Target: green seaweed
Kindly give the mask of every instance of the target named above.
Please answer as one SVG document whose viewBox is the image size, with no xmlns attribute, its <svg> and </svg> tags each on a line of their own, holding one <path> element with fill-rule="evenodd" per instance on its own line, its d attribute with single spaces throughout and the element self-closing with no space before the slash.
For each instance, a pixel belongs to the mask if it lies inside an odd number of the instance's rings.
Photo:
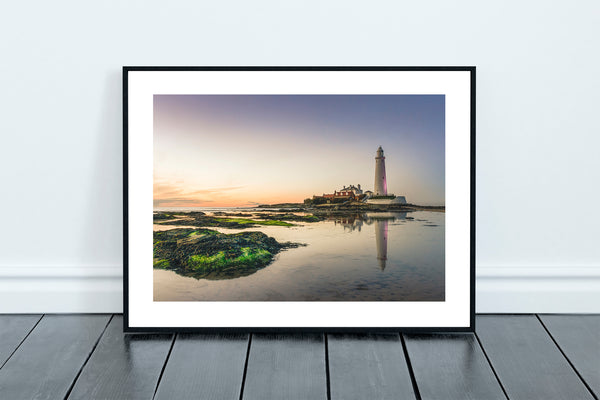
<svg viewBox="0 0 600 400">
<path fill-rule="evenodd" d="M 254 225 L 275 226 L 286 226 L 284 227 L 294 226 L 293 224 L 286 222 L 278 220 L 256 220 L 244 218 L 214 218 L 217 220 L 221 220 L 225 222 L 229 222 L 236 223 L 244 225 Z"/>
<path fill-rule="evenodd" d="M 188 225 L 202 227 L 219 227 L 235 229 L 243 229 L 256 226 L 278 226 L 289 227 L 294 225 L 283 220 L 287 218 L 280 218 L 273 216 L 265 220 L 227 216 L 226 217 L 208 216 L 201 212 L 193 212 L 177 214 L 164 214 L 159 212 L 154 214 L 154 223 L 162 225 Z M 252 215 L 248 214 L 237 213 L 240 215 Z M 227 213 L 218 213 L 222 215 Z"/>
<path fill-rule="evenodd" d="M 188 267 L 196 271 L 207 272 L 209 271 L 222 270 L 234 267 L 242 267 L 255 266 L 259 263 L 269 262 L 273 256 L 269 251 L 262 249 L 253 249 L 249 247 L 240 248 L 241 254 L 236 257 L 227 257 L 224 250 L 210 256 L 198 254 L 199 255 L 191 255 L 188 260 Z"/>
<path fill-rule="evenodd" d="M 160 260 L 155 260 L 153 264 L 154 268 L 161 269 L 168 269 L 170 266 L 170 264 L 168 260 L 164 259 L 158 259 Z"/>
<path fill-rule="evenodd" d="M 236 262 L 242 264 L 250 264 L 258 262 L 270 261 L 273 256 L 268 250 L 260 249 L 252 249 L 248 247 L 245 247 L 241 249 L 243 254 L 235 259 Z"/>
<path fill-rule="evenodd" d="M 300 246 L 296 243 L 281 243 L 261 232 L 244 232 L 228 234 L 206 229 L 178 228 L 170 230 L 154 232 L 154 267 L 158 269 L 168 269 L 185 276 L 191 276 L 197 279 L 232 279 L 237 277 L 249 275 L 270 264 L 277 253 L 281 250 Z"/>
<path fill-rule="evenodd" d="M 198 271 L 198 270 L 202 271 L 213 270 L 218 269 L 224 267 L 229 263 L 223 251 L 221 251 L 211 256 L 201 255 L 191 255 L 188 260 L 188 267 L 194 270 Z"/>
</svg>

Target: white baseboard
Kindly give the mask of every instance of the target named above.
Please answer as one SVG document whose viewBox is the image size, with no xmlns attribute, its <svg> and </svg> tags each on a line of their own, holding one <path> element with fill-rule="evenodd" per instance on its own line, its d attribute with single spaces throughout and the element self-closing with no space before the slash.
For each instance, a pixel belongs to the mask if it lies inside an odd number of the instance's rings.
<svg viewBox="0 0 600 400">
<path fill-rule="evenodd" d="M 481 267 L 477 270 L 476 293 L 476 312 L 481 313 L 600 313 L 600 266 L 595 267 Z M 58 267 L 50 266 L 22 267 L 0 267 L 0 313 L 122 313 L 122 266 L 110 266 Z"/>
<path fill-rule="evenodd" d="M 122 266 L 93 266 L 71 267 L 38 266 L 33 267 L 19 266 L 21 267 L 0 267 L 0 313 L 122 313 Z"/>
<path fill-rule="evenodd" d="M 588 267 L 478 267 L 476 275 L 476 312 L 481 313 L 600 313 L 600 266 Z"/>
</svg>

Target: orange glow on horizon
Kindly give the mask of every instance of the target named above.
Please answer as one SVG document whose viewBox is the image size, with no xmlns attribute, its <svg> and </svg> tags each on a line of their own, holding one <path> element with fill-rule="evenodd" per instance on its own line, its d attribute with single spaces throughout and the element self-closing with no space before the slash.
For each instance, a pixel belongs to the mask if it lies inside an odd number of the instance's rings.
<svg viewBox="0 0 600 400">
<path fill-rule="evenodd" d="M 154 208 L 186 207 L 192 208 L 197 207 L 211 208 L 244 207 L 253 207 L 258 205 L 267 204 L 297 203 L 302 203 L 304 199 L 299 200 L 297 197 L 282 197 L 280 198 L 274 198 L 269 201 L 261 202 L 239 202 L 233 201 L 216 203 L 211 201 L 209 202 L 186 202 L 175 201 L 171 202 L 165 201 L 161 201 L 160 199 L 155 199 L 155 204 Z M 157 200 L 160 202 L 160 205 L 156 205 Z"/>
<path fill-rule="evenodd" d="M 290 191 L 289 193 L 276 193 L 277 188 L 270 189 L 254 188 L 242 185 L 237 185 L 199 189 L 200 184 L 186 184 L 185 182 L 169 183 L 167 180 L 155 178 L 154 187 L 154 208 L 177 207 L 250 207 L 262 204 L 293 203 L 301 203 L 306 197 L 312 197 L 312 193 L 308 194 L 303 190 Z"/>
</svg>

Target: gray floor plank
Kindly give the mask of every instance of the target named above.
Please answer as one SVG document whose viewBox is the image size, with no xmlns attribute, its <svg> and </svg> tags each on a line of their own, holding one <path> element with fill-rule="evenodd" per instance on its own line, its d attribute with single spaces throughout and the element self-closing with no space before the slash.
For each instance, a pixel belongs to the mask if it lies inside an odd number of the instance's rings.
<svg viewBox="0 0 600 400">
<path fill-rule="evenodd" d="M 218 334 L 211 335 L 181 334 L 177 337 L 156 394 L 156 400 L 183 399 L 224 399 L 239 399 L 247 353 L 249 334 Z"/>
<path fill-rule="evenodd" d="M 408 354 L 422 400 L 437 399 L 449 400 L 478 399 L 506 399 L 501 387 L 492 370 L 474 334 L 433 334 L 429 335 L 404 335 Z"/>
<path fill-rule="evenodd" d="M 483 347 L 509 398 L 513 400 L 524 399 L 530 400 L 563 399 L 567 400 L 584 399 L 593 399 L 591 394 L 584 385 L 568 363 L 538 320 L 534 315 L 477 316 L 476 330 Z"/>
<path fill-rule="evenodd" d="M 42 316 L 40 315 L 0 315 L 0 367 L 5 363 L 10 356 L 32 329 Z"/>
<path fill-rule="evenodd" d="M 70 395 L 68 400 L 89 399 L 103 400 L 114 399 L 152 399 L 157 384 L 172 343 L 173 335 L 167 334 L 158 335 L 146 334 L 123 334 L 123 317 L 119 315 L 113 318 L 92 355 L 82 371 Z"/>
<path fill-rule="evenodd" d="M 600 315 L 539 315 L 540 318 L 554 339 L 578 372 L 585 381 L 596 397 L 600 397 Z"/>
<path fill-rule="evenodd" d="M 13 400 L 26 399 L 34 399 L 38 400 L 47 399 L 55 400 L 64 398 L 71 386 L 73 381 L 93 349 L 109 320 L 110 315 L 45 315 L 36 327 L 0 371 L 0 398 Z"/>
<path fill-rule="evenodd" d="M 331 400 L 393 399 L 414 399 L 415 396 L 401 341 L 398 334 L 329 334 L 328 339 L 328 350 Z"/>
<path fill-rule="evenodd" d="M 292 399 L 310 400 L 327 399 L 327 393 L 324 336 L 320 334 L 255 334 L 252 338 L 243 397 L 246 400 Z"/>
</svg>

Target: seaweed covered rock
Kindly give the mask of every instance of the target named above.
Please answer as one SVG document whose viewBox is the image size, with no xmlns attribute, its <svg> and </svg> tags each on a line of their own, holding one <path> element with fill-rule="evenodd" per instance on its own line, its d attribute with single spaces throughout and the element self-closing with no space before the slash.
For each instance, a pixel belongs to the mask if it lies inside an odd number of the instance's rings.
<svg viewBox="0 0 600 400">
<path fill-rule="evenodd" d="M 232 214 L 221 212 L 215 212 L 212 216 L 208 216 L 201 212 L 164 213 L 158 212 L 154 214 L 154 221 L 156 224 L 169 225 L 185 225 L 201 227 L 220 227 L 234 229 L 241 229 L 259 226 L 259 225 L 270 226 L 278 226 L 289 227 L 294 225 L 280 220 L 256 220 L 248 218 L 241 218 L 235 215 L 248 215 L 252 216 L 252 214 Z"/>
<path fill-rule="evenodd" d="M 274 220 L 283 221 L 292 221 L 307 222 L 309 223 L 314 222 L 318 222 L 323 220 L 323 218 L 318 216 L 312 215 L 311 214 L 301 215 L 290 213 L 286 213 L 284 214 L 266 214 L 258 215 L 257 218 L 262 219 Z"/>
<path fill-rule="evenodd" d="M 206 229 L 174 229 L 154 233 L 154 267 L 174 270 L 179 274 L 207 279 L 229 279 L 249 275 L 268 265 L 276 254 L 284 248 L 297 247 L 299 244 L 287 243 L 281 243 L 261 232 L 245 232 L 233 234 L 226 234 Z"/>
<path fill-rule="evenodd" d="M 170 220 L 176 218 L 176 215 L 174 215 L 167 213 L 154 213 L 153 216 L 153 220 L 155 221 L 159 221 Z"/>
<path fill-rule="evenodd" d="M 184 217 L 192 218 L 201 217 L 207 215 L 203 212 L 199 211 L 194 211 L 190 212 L 183 213 L 179 212 L 153 212 L 153 221 L 161 221 L 177 219 Z"/>
</svg>

